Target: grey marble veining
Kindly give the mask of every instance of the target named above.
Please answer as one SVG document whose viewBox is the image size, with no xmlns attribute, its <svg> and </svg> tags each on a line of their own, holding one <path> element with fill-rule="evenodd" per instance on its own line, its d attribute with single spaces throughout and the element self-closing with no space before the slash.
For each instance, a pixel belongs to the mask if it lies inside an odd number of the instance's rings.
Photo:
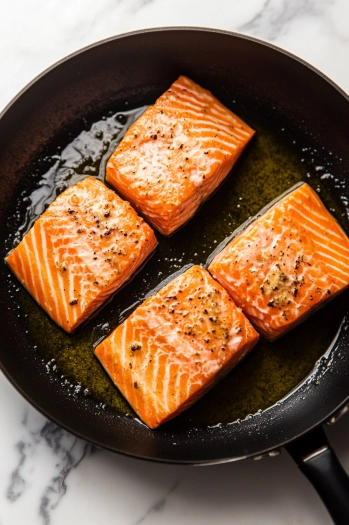
<svg viewBox="0 0 349 525">
<path fill-rule="evenodd" d="M 24 414 L 21 424 L 25 431 L 20 440 L 14 445 L 19 457 L 17 464 L 11 472 L 6 494 L 7 499 L 12 503 L 16 503 L 35 482 L 38 475 L 36 467 L 38 458 L 44 451 L 49 453 L 51 461 L 50 469 L 41 480 L 43 484 L 37 503 L 38 515 L 42 518 L 42 522 L 46 525 L 50 523 L 51 512 L 56 508 L 62 497 L 66 494 L 68 478 L 72 470 L 78 467 L 83 459 L 92 455 L 96 449 L 89 444 L 67 432 L 52 422 L 47 420 L 29 407 L 25 407 Z"/>
<path fill-rule="evenodd" d="M 155 514 L 163 513 L 166 505 L 171 495 L 178 487 L 181 482 L 177 481 L 166 491 L 166 493 L 153 503 L 149 509 L 138 519 L 131 525 L 138 525 L 143 524 L 146 522 L 151 522 L 151 517 Z"/>
<path fill-rule="evenodd" d="M 208 468 L 194 468 L 148 463 L 98 450 L 46 420 L 22 399 L 4 377 L 0 375 L 0 411 L 2 418 L 0 493 L 0 525 L 72 525 L 78 523 L 112 525 L 169 525 L 183 523 L 190 525 L 260 524 L 277 525 L 329 525 L 330 521 L 318 497 L 285 454 L 267 461 L 239 463 Z M 237 31 L 270 41 L 295 53 L 322 70 L 349 93 L 349 3 L 344 0 L 251 0 L 247 2 L 222 0 L 100 0 L 96 3 L 89 0 L 14 0 L 0 5 L 0 56 L 2 71 L 0 107 L 4 107 L 17 92 L 36 75 L 57 60 L 92 42 L 131 30 L 155 26 L 184 25 L 208 26 Z M 347 416 L 328 431 L 345 467 L 349 470 L 349 449 L 348 445 L 349 421 Z"/>
<path fill-rule="evenodd" d="M 275 41 L 280 35 L 288 32 L 291 28 L 292 23 L 300 18 L 307 17 L 310 23 L 313 18 L 318 18 L 324 15 L 329 4 L 333 4 L 333 1 L 323 0 L 318 1 L 314 0 L 295 0 L 291 2 L 284 0 L 276 2 L 273 0 L 265 0 L 261 9 L 247 22 L 239 27 L 239 31 L 248 33 L 261 38 L 271 41 Z"/>
</svg>

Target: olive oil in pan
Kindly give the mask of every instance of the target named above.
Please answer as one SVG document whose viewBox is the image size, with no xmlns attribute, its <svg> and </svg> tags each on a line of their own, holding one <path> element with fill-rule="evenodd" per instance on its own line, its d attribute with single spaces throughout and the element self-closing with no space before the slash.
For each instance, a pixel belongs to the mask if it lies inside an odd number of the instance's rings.
<svg viewBox="0 0 349 525">
<path fill-rule="evenodd" d="M 70 186 L 76 184 L 88 176 L 94 176 L 104 182 L 106 162 L 127 130 L 140 116 L 146 108 L 146 106 L 134 110 L 109 115 L 92 124 L 89 130 L 82 132 L 59 152 L 49 157 L 45 157 L 45 161 L 50 161 L 51 166 L 48 170 L 40 179 L 35 190 L 24 198 L 30 202 L 25 213 L 25 219 L 19 228 L 16 240 L 19 241 L 53 200 L 64 190 Z"/>
<path fill-rule="evenodd" d="M 302 180 L 311 184 L 344 227 L 348 229 L 348 223 L 332 189 L 330 177 L 323 178 L 311 162 L 302 162 L 304 153 L 280 132 L 272 130 L 262 121 L 244 117 L 256 130 L 256 135 L 226 182 L 184 227 L 168 239 L 157 233 L 159 245 L 154 255 L 140 273 L 117 293 L 105 308 L 72 335 L 66 334 L 50 319 L 22 287 L 17 295 L 24 315 L 26 326 L 44 364 L 51 363 L 47 370 L 59 380 L 75 386 L 80 395 L 85 395 L 96 405 L 124 414 L 135 415 L 131 408 L 112 383 L 93 354 L 94 345 L 102 337 L 107 335 L 162 281 L 188 264 L 204 264 L 211 252 L 243 222 L 293 185 Z M 346 294 L 334 301 L 336 308 L 324 308 L 291 332 L 275 342 L 270 343 L 262 339 L 247 357 L 218 385 L 193 406 L 166 426 L 211 425 L 233 421 L 271 406 L 303 381 L 326 350 L 335 336 L 344 314 L 348 298 Z M 52 156 L 52 166 L 31 195 L 31 202 L 16 242 L 61 190 L 89 175 L 103 179 L 107 160 L 126 130 L 143 111 L 145 107 L 102 118 L 64 147 L 61 153 Z"/>
</svg>

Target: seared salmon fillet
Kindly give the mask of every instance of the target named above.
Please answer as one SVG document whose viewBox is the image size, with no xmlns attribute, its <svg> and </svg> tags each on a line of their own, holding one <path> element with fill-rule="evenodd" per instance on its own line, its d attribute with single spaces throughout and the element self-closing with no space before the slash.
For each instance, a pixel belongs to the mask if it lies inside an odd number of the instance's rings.
<svg viewBox="0 0 349 525">
<path fill-rule="evenodd" d="M 164 235 L 170 235 L 193 216 L 198 208 L 220 184 L 230 171 L 254 133 L 252 129 L 224 106 L 209 92 L 186 77 L 180 76 L 171 86 L 130 128 L 107 164 L 107 181 L 142 214 L 156 228 Z"/>
<path fill-rule="evenodd" d="M 153 230 L 140 218 L 128 202 L 124 201 L 97 179 L 89 177 L 60 194 L 37 221 L 19 244 L 8 256 L 6 261 L 17 277 L 51 318 L 67 332 L 71 332 L 87 318 L 114 292 L 131 276 L 154 249 L 157 243 Z"/>
<path fill-rule="evenodd" d="M 231 241 L 213 260 L 209 267 L 211 274 L 217 279 L 265 338 L 271 341 L 277 338 L 302 321 L 318 307 L 349 286 L 349 239 L 335 219 L 327 210 L 318 196 L 309 185 L 303 183 L 283 197 Z"/>
<path fill-rule="evenodd" d="M 111 335 L 96 347 L 95 353 L 115 384 L 144 422 L 151 428 L 155 428 L 177 415 L 195 402 L 223 376 L 229 372 L 257 342 L 259 336 L 247 319 L 222 287 L 201 266 L 193 266 L 149 298 L 133 312 L 131 316 L 113 331 Z"/>
</svg>

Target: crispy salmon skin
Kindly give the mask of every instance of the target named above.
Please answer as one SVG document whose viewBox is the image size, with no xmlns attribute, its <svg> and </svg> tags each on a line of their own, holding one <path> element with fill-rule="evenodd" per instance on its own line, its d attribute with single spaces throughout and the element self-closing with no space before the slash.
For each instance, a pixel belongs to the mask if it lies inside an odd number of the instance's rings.
<svg viewBox="0 0 349 525">
<path fill-rule="evenodd" d="M 130 317 L 114 330 L 110 336 L 97 346 L 95 353 L 113 381 L 143 421 L 151 428 L 155 428 L 178 414 L 190 406 L 239 362 L 258 340 L 258 334 L 224 289 L 201 266 L 193 266 L 139 306 Z"/>
<path fill-rule="evenodd" d="M 233 113 L 220 103 L 211 93 L 184 76 L 180 76 L 171 86 L 130 128 L 107 164 L 107 181 L 145 217 L 147 221 L 165 235 L 170 235 L 193 216 L 201 203 L 205 201 L 224 179 L 255 132 Z"/>
<path fill-rule="evenodd" d="M 230 242 L 213 260 L 209 267 L 210 273 L 220 282 L 257 328 L 269 340 L 274 340 L 303 320 L 318 307 L 349 286 L 349 239 L 335 219 L 327 210 L 318 196 L 309 185 L 303 183 L 286 195 Z"/>
<path fill-rule="evenodd" d="M 86 319 L 114 292 L 131 276 L 154 249 L 157 243 L 153 230 L 140 218 L 128 202 L 123 201 L 100 181 L 92 177 L 88 177 L 83 181 L 67 189 L 52 203 L 19 244 L 8 256 L 6 261 L 17 277 L 51 318 L 67 332 L 71 332 Z"/>
</svg>

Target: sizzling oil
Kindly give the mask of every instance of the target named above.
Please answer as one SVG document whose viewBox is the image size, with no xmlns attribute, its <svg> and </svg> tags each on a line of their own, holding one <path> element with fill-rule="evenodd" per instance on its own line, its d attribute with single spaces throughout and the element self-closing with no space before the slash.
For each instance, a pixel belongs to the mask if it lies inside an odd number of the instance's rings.
<svg viewBox="0 0 349 525">
<path fill-rule="evenodd" d="M 35 343 L 36 352 L 41 356 L 47 371 L 63 383 L 72 386 L 75 394 L 87 396 L 101 408 L 107 408 L 133 416 L 134 412 L 112 383 L 93 354 L 95 343 L 113 330 L 144 297 L 164 279 L 188 263 L 203 264 L 216 246 L 238 226 L 287 189 L 301 180 L 306 181 L 316 189 L 327 206 L 347 229 L 347 222 L 343 216 L 343 210 L 331 190 L 331 182 L 336 180 L 321 166 L 315 166 L 311 158 L 311 151 L 301 150 L 279 131 L 272 131 L 266 124 L 246 119 L 258 132 L 229 178 L 188 224 L 168 239 L 158 234 L 159 245 L 154 256 L 132 281 L 122 288 L 95 317 L 71 335 L 66 334 L 49 318 L 23 288 L 19 289 L 19 299 L 25 320 L 25 327 Z M 166 425 L 213 425 L 240 419 L 274 404 L 299 384 L 309 373 L 318 359 L 322 356 L 335 336 L 344 313 L 346 300 L 339 298 L 336 302 L 336 308 L 325 308 L 290 333 L 274 343 L 261 340 L 251 353 L 217 386 L 189 410 Z M 90 174 L 103 180 L 107 160 L 126 130 L 145 108 L 104 117 L 71 141 L 65 148 L 49 159 L 51 166 L 45 175 L 39 177 L 36 189 L 26 197 L 30 202 L 22 225 L 14 239 L 14 244 L 18 241 L 59 192 Z"/>
</svg>

